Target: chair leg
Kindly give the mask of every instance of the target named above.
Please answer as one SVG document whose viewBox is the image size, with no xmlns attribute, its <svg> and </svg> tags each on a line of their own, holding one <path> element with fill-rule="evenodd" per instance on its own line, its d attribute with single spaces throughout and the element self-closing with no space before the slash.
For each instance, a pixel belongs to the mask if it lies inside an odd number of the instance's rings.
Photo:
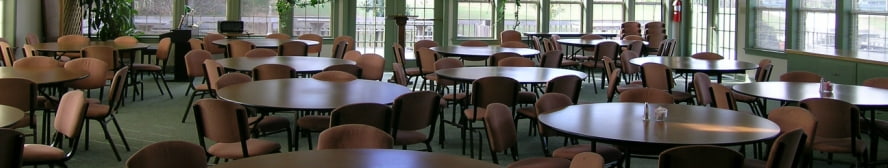
<svg viewBox="0 0 888 168">
<path fill-rule="evenodd" d="M 191 108 L 191 104 L 193 104 L 195 97 L 199 94 L 205 94 L 203 93 L 198 93 L 198 92 L 196 89 L 195 92 L 192 94 L 188 104 L 187 105 L 186 111 L 183 116 L 181 121 L 183 124 L 188 117 L 189 112 L 190 113 Z"/>
<path fill-rule="evenodd" d="M 125 148 L 127 151 L 131 151 L 130 146 L 129 146 L 127 141 L 125 137 L 123 132 L 122 131 L 118 122 L 115 115 L 111 114 L 110 117 L 111 117 L 111 121 L 115 124 L 117 131 L 121 140 L 124 144 Z"/>
<path fill-rule="evenodd" d="M 155 80 L 156 83 L 158 79 L 157 77 L 159 77 L 160 82 L 162 82 L 171 100 L 172 99 L 174 98 L 172 92 L 171 92 L 167 83 L 164 76 L 163 72 L 157 72 Z M 158 89 L 160 90 L 159 86 Z M 161 93 L 163 93 L 162 91 Z"/>
<path fill-rule="evenodd" d="M 106 140 L 108 141 L 111 146 L 112 151 L 114 152 L 115 156 L 118 161 L 121 161 L 121 159 L 112 138 L 111 138 L 110 134 L 107 129 L 107 124 L 101 119 L 99 120 L 97 120 L 102 128 L 105 135 Z"/>
</svg>

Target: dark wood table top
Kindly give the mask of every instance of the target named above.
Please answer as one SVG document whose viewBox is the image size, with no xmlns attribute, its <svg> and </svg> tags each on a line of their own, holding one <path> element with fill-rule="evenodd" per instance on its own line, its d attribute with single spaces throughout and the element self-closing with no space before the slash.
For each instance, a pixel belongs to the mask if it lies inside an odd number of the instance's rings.
<svg viewBox="0 0 888 168">
<path fill-rule="evenodd" d="M 275 56 L 273 57 L 263 57 L 259 58 L 247 57 L 243 57 L 219 59 L 216 61 L 226 68 L 241 71 L 251 71 L 255 67 L 264 64 L 280 64 L 289 66 L 295 69 L 296 72 L 303 73 L 313 73 L 322 71 L 325 68 L 332 65 L 345 64 L 354 64 L 356 62 L 342 59 L 323 57 L 290 56 Z"/>
<path fill-rule="evenodd" d="M 550 32 L 546 33 L 536 32 L 524 32 L 523 34 L 526 36 L 534 36 L 547 38 L 552 36 L 553 35 L 558 35 L 561 37 L 580 37 L 587 34 L 593 34 L 601 36 L 607 38 L 612 38 L 617 36 L 619 34 L 615 33 L 611 33 L 597 32 L 589 33 L 569 32 Z"/>
<path fill-rule="evenodd" d="M 669 57 L 659 56 L 649 56 L 647 57 L 639 57 L 630 60 L 630 63 L 637 65 L 641 65 L 645 63 L 656 63 L 663 64 L 671 69 L 675 70 L 677 72 L 693 72 L 716 73 L 742 73 L 748 70 L 752 70 L 758 68 L 757 64 L 748 62 L 724 59 L 720 60 L 707 60 L 697 59 L 690 57 L 685 57 L 673 56 Z"/>
<path fill-rule="evenodd" d="M 88 73 L 84 72 L 76 72 L 67 70 L 63 68 L 39 69 L 28 69 L 20 68 L 4 67 L 0 67 L 0 78 L 21 78 L 28 79 L 32 81 L 37 84 L 50 84 L 63 82 L 75 80 L 84 78 L 88 76 Z"/>
<path fill-rule="evenodd" d="M 0 127 L 4 127 L 9 126 L 15 123 L 20 120 L 24 117 L 24 112 L 21 110 L 17 108 L 10 106 L 4 105 L 0 105 Z"/>
<path fill-rule="evenodd" d="M 545 83 L 554 78 L 567 75 L 573 75 L 582 78 L 586 78 L 587 74 L 583 72 L 573 70 L 557 68 L 531 67 L 462 67 L 458 68 L 454 68 L 437 70 L 436 74 L 441 77 L 458 81 L 469 82 L 485 77 L 496 76 L 502 76 L 511 78 L 516 80 L 520 83 Z"/>
<path fill-rule="evenodd" d="M 627 46 L 632 42 L 636 40 L 622 40 L 600 39 L 594 40 L 572 39 L 559 39 L 557 42 L 564 45 L 582 47 L 592 47 L 596 46 L 600 43 L 610 41 L 618 43 L 621 46 Z M 644 45 L 648 45 L 648 42 L 644 41 L 643 42 Z"/>
<path fill-rule="evenodd" d="M 229 86 L 218 90 L 217 93 L 220 98 L 230 101 L 249 106 L 287 109 L 302 110 L 330 110 L 344 105 L 358 103 L 372 103 L 391 104 L 398 96 L 411 92 L 408 88 L 397 84 L 385 82 L 368 80 L 357 80 L 349 82 L 329 82 L 317 80 L 309 78 L 294 78 L 292 79 L 284 79 L 256 81 Z"/>
<path fill-rule="evenodd" d="M 540 54 L 539 50 L 528 48 L 510 48 L 495 46 L 484 46 L 478 47 L 460 46 L 456 46 L 436 47 L 429 48 L 434 51 L 435 51 L 443 56 L 462 57 L 489 57 L 494 54 L 501 52 L 509 52 L 516 53 L 523 56 L 527 57 L 531 57 Z"/>
<path fill-rule="evenodd" d="M 469 168 L 497 168 L 501 167 L 486 161 L 477 160 L 467 157 L 440 153 L 405 150 L 383 149 L 328 149 L 324 150 L 317 150 L 280 153 L 251 157 L 232 161 L 214 166 L 214 168 L 242 168 L 246 167 L 259 168 L 295 167 L 328 168 L 368 168 L 375 167 L 398 168 L 454 168 L 458 167 Z"/>
<path fill-rule="evenodd" d="M 730 110 L 698 106 L 675 104 L 649 104 L 651 111 L 658 106 L 662 106 L 668 109 L 668 117 L 663 121 L 646 121 L 642 119 L 644 108 L 644 103 L 595 103 L 570 106 L 556 112 L 540 115 L 539 120 L 552 128 L 565 133 L 602 142 L 631 145 L 726 145 L 745 144 L 773 138 L 778 135 L 780 128 L 774 123 L 766 119 L 746 113 Z"/>
<path fill-rule="evenodd" d="M 800 101 L 809 98 L 828 98 L 840 100 L 859 106 L 868 107 L 883 107 L 888 106 L 888 97 L 884 96 L 888 94 L 888 90 L 864 86 L 839 84 L 833 84 L 833 91 L 829 94 L 820 94 L 820 83 L 790 82 L 753 82 L 749 83 L 739 84 L 732 87 L 737 92 L 748 95 L 768 99 L 786 101 Z"/>
<path fill-rule="evenodd" d="M 61 44 L 53 42 L 45 43 L 39 43 L 32 46 L 38 51 L 45 52 L 79 52 L 80 50 L 89 46 L 109 46 L 121 51 L 130 50 L 140 50 L 148 48 L 150 45 L 145 43 L 127 44 L 120 43 L 120 44 L 116 43 L 112 41 L 92 41 L 85 45 L 79 45 Z"/>
<path fill-rule="evenodd" d="M 238 40 L 247 41 L 252 43 L 258 48 L 274 48 L 278 47 L 281 43 L 287 42 L 288 41 L 277 40 L 279 39 L 259 38 L 246 38 L 242 39 L 221 39 L 212 41 L 212 43 L 221 46 L 227 46 L 228 42 L 231 40 Z M 319 45 L 319 41 L 294 39 L 290 41 L 300 41 L 305 43 L 309 46 Z"/>
</svg>

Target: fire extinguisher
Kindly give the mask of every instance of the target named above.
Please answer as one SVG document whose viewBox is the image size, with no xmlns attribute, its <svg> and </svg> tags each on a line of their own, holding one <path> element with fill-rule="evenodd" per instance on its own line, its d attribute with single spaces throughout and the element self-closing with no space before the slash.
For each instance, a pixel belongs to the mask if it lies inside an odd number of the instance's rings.
<svg viewBox="0 0 888 168">
<path fill-rule="evenodd" d="M 682 2 L 679 0 L 674 0 L 672 4 L 673 6 L 673 19 L 671 19 L 675 22 L 681 22 L 681 6 Z"/>
</svg>

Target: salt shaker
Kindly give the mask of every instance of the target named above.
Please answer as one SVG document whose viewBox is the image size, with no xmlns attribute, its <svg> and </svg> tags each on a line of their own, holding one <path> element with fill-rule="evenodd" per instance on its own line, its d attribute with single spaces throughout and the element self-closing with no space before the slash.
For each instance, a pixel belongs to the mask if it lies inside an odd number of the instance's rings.
<svg viewBox="0 0 888 168">
<path fill-rule="evenodd" d="M 646 121 L 650 120 L 650 114 L 648 104 L 649 103 L 645 102 L 644 103 L 643 120 Z"/>
</svg>

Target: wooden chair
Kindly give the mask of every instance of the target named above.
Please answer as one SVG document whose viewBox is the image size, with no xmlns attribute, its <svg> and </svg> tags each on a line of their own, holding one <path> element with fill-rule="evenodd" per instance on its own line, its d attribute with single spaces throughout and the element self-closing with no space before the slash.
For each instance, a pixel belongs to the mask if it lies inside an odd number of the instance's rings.
<svg viewBox="0 0 888 168">
<path fill-rule="evenodd" d="M 125 164 L 127 168 L 204 168 L 208 167 L 206 163 L 207 157 L 202 147 L 193 143 L 182 141 L 163 141 L 148 145 L 138 151 L 127 160 Z"/>
<path fill-rule="evenodd" d="M 279 55 L 277 51 L 271 49 L 263 48 L 255 48 L 246 52 L 244 56 L 247 57 L 270 57 L 277 56 Z"/>
<path fill-rule="evenodd" d="M 0 128 L 0 146 L 1 150 L 0 151 L 0 167 L 15 168 L 20 168 L 22 165 L 22 157 L 24 142 L 24 134 L 12 129 L 4 128 Z"/>
<path fill-rule="evenodd" d="M 495 164 L 499 164 L 497 157 L 497 153 L 509 150 L 512 155 L 512 159 L 518 162 L 511 163 L 508 167 L 522 167 L 528 165 L 540 164 L 553 165 L 560 165 L 556 167 L 567 167 L 570 163 L 566 159 L 554 158 L 534 158 L 531 160 L 524 160 L 518 161 L 517 156 L 518 151 L 517 134 L 512 118 L 512 114 L 509 106 L 501 103 L 491 103 L 484 108 L 488 110 L 488 116 L 484 123 L 486 130 L 489 149 L 492 159 Z"/>
<path fill-rule="evenodd" d="M 194 103 L 193 107 L 196 120 L 199 143 L 208 154 L 217 157 L 216 162 L 218 162 L 218 158 L 231 159 L 238 159 L 279 152 L 281 147 L 279 143 L 265 140 L 250 138 L 247 119 L 246 109 L 241 105 L 231 102 L 215 99 L 201 99 Z M 208 146 L 205 139 L 215 142 L 215 144 Z"/>
<path fill-rule="evenodd" d="M 80 135 L 82 129 L 86 107 L 86 101 L 83 91 L 77 90 L 73 90 L 64 94 L 60 100 L 56 115 L 53 121 L 53 127 L 55 131 L 49 145 L 39 144 L 25 144 L 22 155 L 23 166 L 35 165 L 58 165 L 66 168 L 65 162 L 73 158 L 76 151 L 79 145 Z M 70 145 L 69 150 L 65 151 L 62 144 L 69 141 Z"/>
<path fill-rule="evenodd" d="M 402 145 L 402 149 L 406 149 L 406 146 L 411 144 L 424 143 L 426 147 L 425 151 L 432 152 L 431 141 L 434 137 L 435 129 L 435 123 L 441 110 L 440 105 L 440 97 L 436 92 L 428 91 L 422 91 L 404 94 L 395 99 L 393 107 L 394 117 L 392 135 L 395 138 L 394 145 Z M 422 132 L 425 128 L 428 128 L 428 134 Z"/>
<path fill-rule="evenodd" d="M 714 167 L 725 168 L 743 168 L 744 157 L 741 153 L 724 147 L 700 145 L 692 145 L 690 146 L 682 146 L 669 149 L 660 154 L 658 164 L 660 168 L 710 168 Z"/>
<path fill-rule="evenodd" d="M 317 34 L 303 34 L 299 36 L 298 35 L 297 39 L 304 40 L 310 40 L 320 42 L 322 42 L 317 45 L 309 46 L 307 52 L 307 53 L 311 54 L 312 53 L 317 53 L 317 57 L 321 55 L 321 51 L 323 47 L 323 37 Z"/>
<path fill-rule="evenodd" d="M 253 79 L 257 81 L 262 80 L 280 79 L 295 78 L 296 74 L 295 70 L 291 67 L 286 65 L 278 64 L 263 64 L 253 68 Z"/>
<path fill-rule="evenodd" d="M 391 135 L 380 129 L 372 126 L 361 124 L 347 124 L 343 125 L 335 126 L 325 130 L 319 134 L 318 141 L 317 150 L 332 149 L 388 149 L 392 148 L 393 139 Z"/>
</svg>

